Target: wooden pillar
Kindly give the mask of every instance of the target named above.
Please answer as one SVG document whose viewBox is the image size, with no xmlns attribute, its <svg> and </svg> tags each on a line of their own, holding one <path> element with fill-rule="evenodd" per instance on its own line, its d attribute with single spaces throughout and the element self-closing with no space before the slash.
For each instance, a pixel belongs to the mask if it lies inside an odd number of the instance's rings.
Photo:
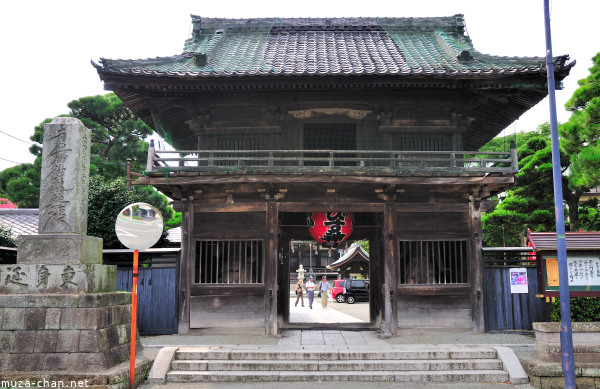
<svg viewBox="0 0 600 389">
<path fill-rule="evenodd" d="M 368 236 L 370 253 L 369 276 L 371 284 L 370 289 L 370 319 L 374 322 L 381 328 L 382 321 L 383 303 L 382 294 L 384 281 L 383 272 L 383 250 L 381 237 L 382 233 L 380 229 L 377 233 L 373 233 Z"/>
<path fill-rule="evenodd" d="M 384 207 L 383 244 L 384 257 L 383 266 L 384 275 L 383 280 L 383 336 L 393 336 L 397 334 L 398 320 L 397 303 L 396 299 L 397 291 L 397 273 L 396 271 L 397 259 L 396 215 L 395 202 L 391 200 L 386 200 Z"/>
<path fill-rule="evenodd" d="M 469 246 L 470 268 L 472 320 L 473 333 L 477 334 L 484 333 L 485 331 L 483 296 L 483 266 L 482 243 L 482 229 L 481 222 L 480 199 L 473 199 L 469 205 L 469 215 L 470 231 L 471 237 Z"/>
<path fill-rule="evenodd" d="M 185 334 L 189 332 L 190 326 L 190 290 L 193 273 L 194 249 L 193 233 L 194 219 L 194 197 L 190 196 L 181 200 L 182 208 L 182 224 L 181 251 L 179 267 L 179 286 L 178 329 L 178 334 Z"/>
<path fill-rule="evenodd" d="M 266 237 L 265 260 L 265 331 L 266 335 L 276 335 L 278 332 L 277 317 L 277 275 L 278 253 L 278 203 L 274 200 L 268 200 L 266 207 Z"/>
</svg>

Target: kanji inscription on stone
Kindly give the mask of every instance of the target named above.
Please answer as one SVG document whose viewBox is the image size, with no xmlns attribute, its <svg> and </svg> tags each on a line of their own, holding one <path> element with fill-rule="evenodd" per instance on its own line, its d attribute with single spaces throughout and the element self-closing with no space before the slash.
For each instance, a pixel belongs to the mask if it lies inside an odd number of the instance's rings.
<svg viewBox="0 0 600 389">
<path fill-rule="evenodd" d="M 42 160 L 42 168 L 40 192 L 40 214 L 38 230 L 40 234 L 47 233 L 66 233 L 85 234 L 87 230 L 87 207 L 89 172 L 90 144 L 91 137 L 90 132 L 77 118 L 55 118 L 55 119 L 44 126 L 44 144 Z"/>
</svg>

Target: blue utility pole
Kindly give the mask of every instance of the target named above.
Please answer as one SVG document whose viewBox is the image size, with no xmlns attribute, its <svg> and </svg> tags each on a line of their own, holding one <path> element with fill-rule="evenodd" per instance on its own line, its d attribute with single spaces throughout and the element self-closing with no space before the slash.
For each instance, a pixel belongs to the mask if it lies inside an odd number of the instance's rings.
<svg viewBox="0 0 600 389">
<path fill-rule="evenodd" d="M 560 334 L 562 365 L 566 389 L 576 389 L 571 320 L 570 307 L 568 270 L 566 248 L 566 238 L 564 218 L 564 213 L 560 156 L 560 152 L 557 123 L 555 90 L 554 63 L 553 65 L 550 19 L 549 0 L 544 0 L 544 10 L 546 45 L 546 56 L 548 91 L 550 110 L 551 138 L 554 191 L 557 243 L 557 251 L 559 271 L 559 287 L 561 319 L 561 330 Z"/>
</svg>

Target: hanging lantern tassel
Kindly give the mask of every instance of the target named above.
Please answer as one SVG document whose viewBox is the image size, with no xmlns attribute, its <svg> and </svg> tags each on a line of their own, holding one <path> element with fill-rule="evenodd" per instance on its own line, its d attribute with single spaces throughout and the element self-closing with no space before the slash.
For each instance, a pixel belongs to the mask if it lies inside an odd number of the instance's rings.
<svg viewBox="0 0 600 389">
<path fill-rule="evenodd" d="M 332 254 L 332 250 L 330 247 L 328 251 L 328 255 L 331 259 Z"/>
</svg>

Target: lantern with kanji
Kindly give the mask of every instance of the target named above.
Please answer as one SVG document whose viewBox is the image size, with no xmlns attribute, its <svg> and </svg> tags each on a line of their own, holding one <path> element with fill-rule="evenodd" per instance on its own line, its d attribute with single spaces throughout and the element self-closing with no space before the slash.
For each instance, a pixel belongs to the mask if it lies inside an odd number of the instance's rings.
<svg viewBox="0 0 600 389">
<path fill-rule="evenodd" d="M 335 247 L 341 242 L 347 239 L 352 234 L 354 216 L 353 213 L 347 212 L 313 212 L 308 214 L 308 218 L 309 232 L 313 239 L 324 244 L 324 246 Z"/>
</svg>

